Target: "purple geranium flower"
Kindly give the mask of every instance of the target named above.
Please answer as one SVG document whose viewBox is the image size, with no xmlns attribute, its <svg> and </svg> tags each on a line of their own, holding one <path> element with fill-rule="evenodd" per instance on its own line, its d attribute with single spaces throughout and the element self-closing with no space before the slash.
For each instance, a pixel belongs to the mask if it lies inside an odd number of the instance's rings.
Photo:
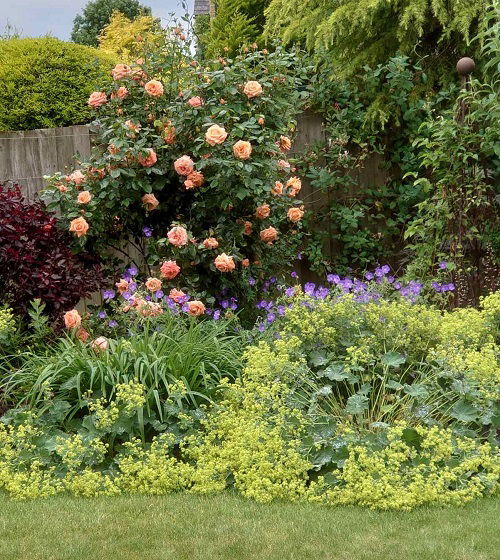
<svg viewBox="0 0 500 560">
<path fill-rule="evenodd" d="M 101 319 L 102 319 L 106 318 L 106 314 L 107 315 L 105 311 L 101 311 L 98 313 L 98 317 Z"/>
<path fill-rule="evenodd" d="M 441 261 L 438 266 L 439 266 L 439 268 L 443 270 L 447 269 L 447 262 L 445 261 Z"/>
<path fill-rule="evenodd" d="M 291 297 L 294 296 L 295 292 L 295 288 L 293 287 L 289 287 L 285 290 L 285 294 L 287 297 Z"/>
<path fill-rule="evenodd" d="M 111 320 L 108 322 L 108 326 L 112 328 L 116 327 L 118 324 L 116 320 Z"/>
<path fill-rule="evenodd" d="M 144 237 L 149 238 L 152 236 L 153 232 L 152 228 L 145 226 L 142 231 L 143 231 L 143 233 Z"/>
<path fill-rule="evenodd" d="M 314 293 L 316 287 L 314 283 L 310 282 L 309 282 L 304 285 L 304 291 L 307 295 L 312 296 Z"/>
<path fill-rule="evenodd" d="M 256 279 L 252 277 L 251 276 L 248 280 L 248 284 L 251 286 L 254 286 L 256 282 Z"/>
<path fill-rule="evenodd" d="M 372 272 L 366 272 L 364 276 L 365 276 L 365 278 L 369 281 L 373 280 L 374 276 Z"/>
<path fill-rule="evenodd" d="M 110 289 L 108 289 L 103 291 L 103 299 L 108 300 L 113 299 L 115 296 L 116 295 L 114 290 Z"/>
<path fill-rule="evenodd" d="M 136 276 L 138 273 L 138 269 L 135 267 L 131 267 L 127 269 L 127 273 L 132 277 Z"/>
<path fill-rule="evenodd" d="M 161 290 L 159 290 L 155 292 L 155 297 L 159 299 L 160 299 L 164 296 L 164 292 Z"/>
</svg>

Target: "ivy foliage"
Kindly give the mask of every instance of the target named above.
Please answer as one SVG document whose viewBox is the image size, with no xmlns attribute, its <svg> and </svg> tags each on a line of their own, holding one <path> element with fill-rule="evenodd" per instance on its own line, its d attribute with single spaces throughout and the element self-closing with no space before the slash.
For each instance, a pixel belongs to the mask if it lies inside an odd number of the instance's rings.
<svg viewBox="0 0 500 560">
<path fill-rule="evenodd" d="M 385 62 L 388 57 L 401 53 L 421 60 L 431 79 L 435 78 L 438 82 L 450 76 L 457 59 L 466 54 L 473 57 L 478 51 L 478 45 L 468 45 L 470 39 L 478 32 L 483 31 L 487 25 L 487 14 L 493 0 L 476 0 L 472 2 L 465 0 L 335 0 L 272 0 L 266 11 L 266 23 L 265 32 L 268 37 L 280 36 L 287 43 L 297 41 L 304 43 L 312 50 L 328 49 L 341 71 L 349 76 L 367 64 L 374 66 Z"/>
</svg>

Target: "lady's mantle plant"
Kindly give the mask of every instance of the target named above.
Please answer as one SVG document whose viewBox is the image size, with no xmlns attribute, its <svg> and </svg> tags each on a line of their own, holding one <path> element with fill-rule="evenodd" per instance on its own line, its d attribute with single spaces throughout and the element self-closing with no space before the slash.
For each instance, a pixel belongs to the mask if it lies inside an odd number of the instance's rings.
<svg viewBox="0 0 500 560">
<path fill-rule="evenodd" d="M 277 49 L 271 53 L 254 49 L 232 59 L 221 59 L 203 68 L 189 56 L 189 43 L 179 29 L 174 29 L 167 50 L 138 61 L 133 68 L 119 63 L 114 69 L 112 87 L 92 93 L 88 102 L 97 112 L 99 145 L 91 159 L 66 176 L 58 174 L 51 179 L 45 195 L 50 207 L 59 209 L 67 228 L 75 235 L 75 246 L 89 245 L 102 248 L 127 239 L 136 239 L 152 266 L 168 263 L 159 274 L 176 288 L 193 290 L 204 295 L 215 294 L 225 289 L 243 291 L 248 277 L 274 273 L 289 264 L 299 239 L 303 209 L 298 197 L 302 182 L 293 173 L 287 158 L 295 125 L 294 116 L 306 94 L 299 90 L 306 73 L 299 53 Z"/>
</svg>

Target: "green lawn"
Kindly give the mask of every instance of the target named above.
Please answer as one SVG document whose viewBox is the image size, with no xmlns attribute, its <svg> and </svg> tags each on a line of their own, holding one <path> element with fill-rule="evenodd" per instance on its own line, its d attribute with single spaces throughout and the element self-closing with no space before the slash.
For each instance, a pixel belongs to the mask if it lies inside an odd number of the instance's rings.
<svg viewBox="0 0 500 560">
<path fill-rule="evenodd" d="M 122 497 L 90 500 L 59 497 L 45 500 L 18 503 L 0 496 L 0 560 L 9 560 L 285 560 L 498 560 L 500 525 L 500 501 L 492 499 L 480 500 L 463 508 L 444 509 L 436 508 L 419 509 L 410 513 L 375 512 L 353 507 L 331 508 L 310 505 L 284 504 L 260 505 L 228 494 L 212 497 L 200 497 L 181 494 L 161 497 Z"/>
</svg>

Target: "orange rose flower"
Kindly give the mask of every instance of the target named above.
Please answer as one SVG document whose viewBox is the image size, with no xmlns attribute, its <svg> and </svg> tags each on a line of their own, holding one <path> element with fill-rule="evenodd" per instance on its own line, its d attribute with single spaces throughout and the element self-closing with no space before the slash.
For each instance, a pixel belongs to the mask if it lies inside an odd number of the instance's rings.
<svg viewBox="0 0 500 560">
<path fill-rule="evenodd" d="M 249 221 L 245 221 L 244 224 L 244 235 L 251 235 L 253 230 L 252 227 L 252 223 Z"/>
<path fill-rule="evenodd" d="M 275 241 L 278 235 L 278 233 L 276 229 L 275 228 L 271 226 L 271 227 L 265 229 L 260 232 L 260 236 L 261 240 L 270 245 Z"/>
<path fill-rule="evenodd" d="M 263 91 L 263 89 L 260 83 L 256 81 L 249 81 L 244 85 L 243 92 L 248 98 L 252 98 L 257 97 L 261 95 Z"/>
<path fill-rule="evenodd" d="M 212 237 L 209 237 L 203 241 L 203 246 L 207 249 L 214 249 L 218 247 L 220 245 L 219 244 L 216 238 Z"/>
<path fill-rule="evenodd" d="M 203 314 L 204 314 L 206 309 L 204 304 L 200 301 L 195 300 L 187 302 L 188 310 L 188 314 L 192 316 L 199 316 Z"/>
<path fill-rule="evenodd" d="M 267 204 L 263 204 L 256 208 L 255 213 L 255 217 L 258 219 L 263 219 L 267 218 L 270 214 L 270 206 Z"/>
<path fill-rule="evenodd" d="M 199 96 L 192 96 L 187 102 L 191 107 L 196 108 L 201 106 L 204 104 L 204 100 Z"/>
<path fill-rule="evenodd" d="M 192 171 L 187 177 L 186 181 L 184 181 L 184 184 L 187 189 L 196 188 L 194 187 L 199 187 L 202 185 L 204 181 L 204 177 L 202 173 L 196 171 Z"/>
<path fill-rule="evenodd" d="M 249 141 L 238 140 L 233 147 L 233 153 L 237 158 L 245 160 L 250 158 L 252 151 L 252 147 Z"/>
<path fill-rule="evenodd" d="M 162 285 L 162 281 L 156 278 L 150 277 L 145 283 L 146 288 L 151 292 L 155 292 L 161 289 Z"/>
<path fill-rule="evenodd" d="M 155 152 L 152 148 L 147 148 L 148 153 L 149 154 L 145 156 L 143 155 L 142 154 L 138 156 L 138 162 L 144 167 L 150 167 L 154 165 L 157 161 L 157 156 Z"/>
<path fill-rule="evenodd" d="M 223 253 L 216 257 L 214 261 L 216 268 L 221 272 L 229 272 L 233 271 L 235 267 L 235 263 L 233 257 Z"/>
<path fill-rule="evenodd" d="M 158 207 L 159 203 L 159 202 L 153 194 L 147 193 L 149 194 L 144 194 L 141 199 L 143 203 L 148 211 L 152 211 Z"/>
<path fill-rule="evenodd" d="M 76 336 L 80 341 L 85 343 L 88 339 L 90 335 L 85 329 L 81 328 L 79 328 L 76 334 Z"/>
<path fill-rule="evenodd" d="M 291 140 L 286 136 L 281 135 L 277 143 L 278 146 L 282 152 L 288 152 L 291 148 Z"/>
<path fill-rule="evenodd" d="M 79 170 L 77 170 L 73 172 L 68 176 L 68 180 L 75 183 L 78 187 L 79 186 L 83 183 L 85 179 L 85 175 Z"/>
<path fill-rule="evenodd" d="M 66 328 L 71 329 L 80 326 L 82 320 L 80 315 L 78 311 L 76 309 L 72 309 L 74 310 L 69 311 L 64 314 L 64 321 Z"/>
<path fill-rule="evenodd" d="M 179 273 L 181 269 L 177 264 L 176 261 L 170 261 L 166 261 L 161 265 L 160 270 L 160 276 L 169 280 L 175 278 Z"/>
<path fill-rule="evenodd" d="M 290 195 L 288 196 L 294 197 L 300 192 L 302 184 L 301 185 L 301 180 L 297 177 L 292 177 L 287 181 L 286 185 L 290 190 L 288 194 Z"/>
<path fill-rule="evenodd" d="M 61 183 L 58 183 L 54 186 L 62 193 L 67 192 L 68 188 L 66 186 Z"/>
<path fill-rule="evenodd" d="M 92 197 L 89 191 L 83 191 L 79 193 L 77 197 L 77 202 L 81 204 L 85 204 L 89 203 Z"/>
<path fill-rule="evenodd" d="M 226 139 L 228 135 L 224 128 L 216 124 L 209 126 L 206 132 L 205 137 L 206 141 L 209 145 L 214 146 L 223 143 Z"/>
<path fill-rule="evenodd" d="M 174 143 L 176 138 L 176 130 L 174 126 L 172 125 L 170 121 L 166 124 L 166 125 L 163 132 L 163 138 L 165 142 L 165 143 L 170 145 Z"/>
<path fill-rule="evenodd" d="M 125 99 L 128 95 L 129 93 L 127 88 L 123 86 L 120 86 L 116 92 L 111 93 L 111 97 L 114 98 Z"/>
<path fill-rule="evenodd" d="M 175 246 L 183 246 L 187 244 L 188 240 L 188 235 L 186 229 L 180 226 L 175 226 L 167 232 L 167 237 L 170 243 Z"/>
<path fill-rule="evenodd" d="M 139 124 L 134 123 L 133 121 L 129 119 L 124 123 L 126 127 L 130 130 L 133 135 L 127 136 L 132 137 L 142 129 L 141 125 Z"/>
<path fill-rule="evenodd" d="M 92 108 L 97 108 L 103 105 L 107 102 L 107 97 L 105 92 L 101 92 L 95 91 L 89 97 L 88 101 L 88 105 Z"/>
<path fill-rule="evenodd" d="M 180 303 L 185 297 L 185 293 L 180 290 L 174 288 L 172 289 L 171 289 L 168 297 L 173 301 L 177 303 Z"/>
<path fill-rule="evenodd" d="M 131 70 L 130 66 L 129 66 L 125 64 L 117 64 L 111 72 L 114 80 L 119 80 L 125 78 L 130 74 Z"/>
<path fill-rule="evenodd" d="M 250 262 L 248 258 L 246 258 L 242 260 L 241 263 L 243 267 L 248 267 L 250 266 Z"/>
<path fill-rule="evenodd" d="M 258 124 L 262 126 L 265 124 L 265 121 L 264 117 L 260 117 L 258 120 Z"/>
<path fill-rule="evenodd" d="M 284 186 L 282 182 L 276 181 L 275 184 L 271 190 L 271 193 L 275 196 L 279 196 L 283 194 L 283 192 Z"/>
<path fill-rule="evenodd" d="M 304 214 L 304 212 L 301 208 L 295 207 L 288 209 L 287 215 L 288 219 L 293 222 L 297 222 L 301 220 Z"/>
<path fill-rule="evenodd" d="M 97 351 L 103 351 L 107 350 L 108 346 L 108 341 L 105 337 L 101 336 L 93 340 L 91 344 L 92 348 Z"/>
<path fill-rule="evenodd" d="M 183 156 L 177 159 L 174 163 L 174 168 L 176 172 L 180 175 L 188 176 L 194 169 L 194 163 L 192 159 L 187 155 L 183 155 Z"/>
<path fill-rule="evenodd" d="M 125 293 L 128 289 L 128 281 L 124 279 L 120 279 L 115 285 L 119 293 L 121 294 Z"/>
<path fill-rule="evenodd" d="M 164 88 L 161 82 L 157 80 L 150 80 L 145 84 L 144 88 L 147 94 L 153 97 L 160 97 L 162 96 L 164 92 Z"/>
<path fill-rule="evenodd" d="M 288 171 L 290 168 L 291 167 L 289 162 L 285 161 L 287 160 L 280 159 L 277 163 L 278 169 L 285 171 Z"/>
<path fill-rule="evenodd" d="M 87 222 L 83 217 L 78 217 L 80 218 L 73 219 L 70 223 L 69 231 L 75 233 L 76 236 L 79 237 L 85 236 L 89 228 L 89 224 Z"/>
</svg>

